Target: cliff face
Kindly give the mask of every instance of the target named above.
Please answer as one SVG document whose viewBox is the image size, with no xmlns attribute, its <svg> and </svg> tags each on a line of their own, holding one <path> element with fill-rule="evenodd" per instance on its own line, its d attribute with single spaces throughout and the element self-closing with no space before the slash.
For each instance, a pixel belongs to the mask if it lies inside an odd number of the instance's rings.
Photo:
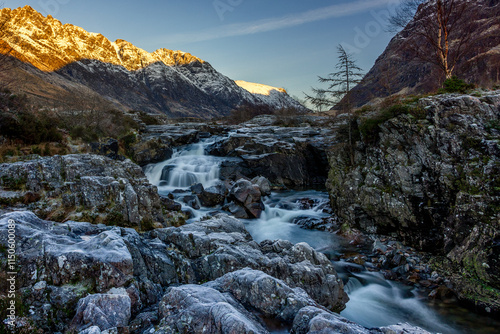
<svg viewBox="0 0 500 334">
<path fill-rule="evenodd" d="M 108 102 L 122 109 L 138 109 L 150 112 L 162 112 L 172 116 L 193 116 L 207 118 L 226 114 L 233 108 L 243 103 L 258 104 L 270 104 L 276 108 L 302 107 L 284 92 L 275 89 L 280 98 L 277 104 L 267 98 L 256 95 L 240 87 L 232 80 L 219 73 L 208 63 L 188 53 L 163 49 L 150 53 L 122 39 L 112 42 L 102 35 L 88 32 L 81 28 L 70 24 L 63 24 L 50 16 L 45 17 L 28 6 L 12 10 L 6 8 L 0 11 L 0 22 L 5 22 L 2 28 L 0 52 L 7 52 L 24 63 L 15 73 L 18 81 L 23 83 L 26 92 L 32 96 L 51 101 L 71 98 L 75 94 L 85 99 L 98 98 L 101 103 Z"/>
<path fill-rule="evenodd" d="M 481 97 L 445 95 L 419 100 L 420 107 L 427 112 L 422 120 L 405 114 L 381 124 L 379 133 L 368 144 L 363 141 L 358 142 L 355 149 L 353 166 L 344 146 L 338 146 L 330 155 L 331 169 L 327 185 L 329 189 L 334 210 L 351 225 L 367 232 L 397 236 L 408 244 L 419 249 L 431 252 L 439 256 L 440 269 L 449 274 L 461 298 L 496 312 L 500 311 L 499 297 L 500 293 L 500 179 L 500 148 L 499 144 L 500 94 L 496 92 Z"/>
<path fill-rule="evenodd" d="M 418 12 L 413 20 L 399 33 L 393 38 L 381 56 L 376 60 L 375 64 L 367 74 L 363 83 L 353 89 L 353 99 L 359 107 L 377 98 L 383 98 L 395 94 L 407 95 L 428 93 L 436 90 L 441 87 L 444 77 L 441 71 L 436 66 L 419 60 L 412 44 L 422 45 L 429 44 L 415 33 L 415 20 L 420 19 L 422 14 Z M 466 52 L 457 65 L 455 74 L 462 79 L 482 87 L 492 88 L 500 83 L 500 0 L 476 0 L 471 2 L 466 14 L 471 23 L 472 29 L 470 40 L 466 47 Z M 453 36 L 459 36 L 466 33 L 459 28 Z M 428 53 L 433 52 L 430 47 Z"/>
</svg>

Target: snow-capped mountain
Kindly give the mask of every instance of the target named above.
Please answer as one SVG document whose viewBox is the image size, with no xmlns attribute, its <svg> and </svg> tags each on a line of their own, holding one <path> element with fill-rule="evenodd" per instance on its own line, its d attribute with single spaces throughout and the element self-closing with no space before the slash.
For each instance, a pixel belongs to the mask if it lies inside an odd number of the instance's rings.
<svg viewBox="0 0 500 334">
<path fill-rule="evenodd" d="M 232 109 L 242 104 L 266 104 L 276 108 L 303 108 L 283 90 L 275 89 L 268 95 L 256 93 L 243 88 L 227 77 L 218 72 L 208 63 L 188 53 L 163 49 L 150 53 L 124 40 L 112 42 L 101 34 L 88 32 L 81 28 L 70 24 L 64 24 L 50 16 L 44 17 L 30 6 L 12 10 L 7 8 L 0 10 L 0 22 L 4 22 L 0 36 L 0 52 L 8 53 L 24 63 L 16 72 L 22 78 L 24 91 L 39 101 L 54 102 L 71 99 L 76 95 L 82 100 L 93 99 L 126 110 L 143 110 L 148 112 L 163 113 L 172 116 L 191 116 L 207 118 L 225 115 Z"/>
<path fill-rule="evenodd" d="M 292 102 L 290 106 L 290 98 L 288 94 L 285 89 L 281 88 L 274 87 L 262 84 L 246 82 L 246 81 L 237 80 L 235 81 L 238 86 L 244 89 L 249 92 L 258 100 L 257 103 L 269 105 L 277 109 L 283 108 L 285 106 L 289 106 L 297 109 L 301 109 L 304 107 L 294 100 Z"/>
</svg>

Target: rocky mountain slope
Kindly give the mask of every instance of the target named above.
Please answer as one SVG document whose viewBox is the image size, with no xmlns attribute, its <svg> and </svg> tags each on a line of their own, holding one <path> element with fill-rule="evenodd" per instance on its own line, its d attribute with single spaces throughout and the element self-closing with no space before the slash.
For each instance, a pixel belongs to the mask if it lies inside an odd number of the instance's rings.
<svg viewBox="0 0 500 334">
<path fill-rule="evenodd" d="M 0 35 L 1 44 L 0 51 L 4 53 L 9 51 L 11 55 L 23 62 L 23 65 L 15 70 L 16 86 L 23 86 L 26 93 L 41 100 L 68 102 L 75 95 L 84 100 L 97 96 L 100 104 L 109 103 L 122 109 L 134 109 L 166 114 L 172 116 L 194 116 L 207 118 L 226 114 L 233 108 L 243 103 L 256 104 L 269 104 L 275 108 L 302 107 L 282 90 L 275 89 L 272 100 L 267 96 L 253 94 L 237 85 L 234 81 L 219 73 L 208 63 L 188 53 L 163 49 L 150 53 L 122 40 L 112 42 L 101 34 L 90 33 L 79 27 L 69 24 L 64 24 L 50 16 L 46 17 L 27 6 L 13 10 L 6 8 L 0 12 L 0 22 L 6 22 Z"/>
<path fill-rule="evenodd" d="M 353 89 L 353 99 L 359 107 L 374 99 L 386 97 L 395 94 L 401 94 L 406 95 L 428 93 L 440 88 L 443 81 L 441 72 L 436 66 L 425 63 L 416 58 L 416 54 L 411 45 L 417 43 L 422 44 L 426 42 L 414 34 L 415 21 L 421 17 L 418 12 L 414 20 L 408 24 L 406 28 L 395 36 L 367 74 L 363 83 Z M 461 78 L 478 86 L 491 88 L 500 83 L 500 0 L 476 0 L 470 2 L 471 6 L 467 13 L 473 23 L 473 31 L 465 53 L 461 61 L 457 64 L 456 75 Z M 459 29 L 457 35 L 461 34 Z"/>
<path fill-rule="evenodd" d="M 435 257 L 436 268 L 450 278 L 460 299 L 489 312 L 500 312 L 500 179 L 500 150 L 499 143 L 500 95 L 498 91 L 478 97 L 465 95 L 443 95 L 419 100 L 419 108 L 424 112 L 420 119 L 408 114 L 402 114 L 379 125 L 376 132 L 356 144 L 353 165 L 344 145 L 339 145 L 330 155 L 331 168 L 327 185 L 330 191 L 333 210 L 353 226 L 369 233 L 394 235 L 415 248 L 433 253 Z"/>
</svg>

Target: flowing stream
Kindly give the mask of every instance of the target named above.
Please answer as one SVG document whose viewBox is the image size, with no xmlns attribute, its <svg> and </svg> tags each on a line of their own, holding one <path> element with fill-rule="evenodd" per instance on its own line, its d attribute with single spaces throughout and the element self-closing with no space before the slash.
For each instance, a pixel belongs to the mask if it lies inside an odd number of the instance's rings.
<svg viewBox="0 0 500 334">
<path fill-rule="evenodd" d="M 435 333 L 476 333 L 481 334 L 498 333 L 500 322 L 473 313 L 454 305 L 430 305 L 417 289 L 384 279 L 380 273 L 367 271 L 364 267 L 340 261 L 332 261 L 345 285 L 345 289 L 350 299 L 341 315 L 367 328 L 386 326 L 405 322 L 418 326 Z M 305 229 L 294 223 L 301 219 L 320 219 L 330 216 L 323 210 L 328 201 L 328 193 L 311 190 L 309 191 L 292 191 L 276 192 L 264 199 L 265 209 L 260 219 L 249 220 L 245 221 L 246 227 L 256 241 L 283 239 L 293 243 L 306 242 L 318 251 L 323 252 L 332 259 L 338 259 L 343 252 L 356 251 L 346 240 L 332 233 Z M 146 174 L 150 182 L 158 187 L 160 195 L 173 194 L 177 197 L 188 194 L 190 186 L 201 182 L 205 188 L 215 185 L 219 182 L 219 167 L 221 162 L 229 159 L 205 155 L 205 148 L 216 140 L 211 138 L 198 143 L 178 149 L 168 161 L 146 167 Z M 183 209 L 193 212 L 191 222 L 217 210 L 217 208 L 202 208 L 195 210 L 183 203 Z M 287 328 L 277 326 L 272 333 L 289 333 Z M 311 204 L 303 206 L 305 198 Z"/>
</svg>

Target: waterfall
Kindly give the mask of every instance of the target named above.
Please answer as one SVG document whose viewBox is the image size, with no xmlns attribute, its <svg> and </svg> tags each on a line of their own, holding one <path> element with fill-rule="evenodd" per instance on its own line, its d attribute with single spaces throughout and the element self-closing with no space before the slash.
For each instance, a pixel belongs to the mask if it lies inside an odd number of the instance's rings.
<svg viewBox="0 0 500 334">
<path fill-rule="evenodd" d="M 194 184 L 201 183 L 205 187 L 209 187 L 215 184 L 219 180 L 219 176 L 221 159 L 216 157 L 205 155 L 205 148 L 209 145 L 213 143 L 213 139 L 211 139 L 176 150 L 170 160 L 154 165 L 147 166 L 145 173 L 150 183 L 159 187 L 162 191 L 188 188 Z"/>
<path fill-rule="evenodd" d="M 346 290 L 350 298 L 347 308 L 340 314 L 369 328 L 407 322 L 441 333 L 460 333 L 459 329 L 462 322 L 464 328 L 477 328 L 480 323 L 485 322 L 476 333 L 489 333 L 490 326 L 494 333 L 498 326 L 489 324 L 488 320 L 458 308 L 452 309 L 450 305 L 445 305 L 441 315 L 436 305 L 427 305 L 418 294 L 418 290 L 387 280 L 379 273 L 371 273 L 363 266 L 341 261 L 332 261 L 339 274 L 346 283 Z M 268 197 L 264 198 L 265 210 L 260 218 L 243 222 L 255 241 L 284 239 L 293 243 L 306 242 L 317 250 L 337 259 L 344 253 L 356 253 L 360 250 L 345 239 L 333 233 L 316 230 L 305 229 L 298 225 L 299 221 L 305 222 L 309 219 L 320 221 L 331 216 L 324 208 L 330 202 L 327 192 L 310 191 L 294 191 L 274 192 Z M 188 222 L 196 221 L 207 215 L 211 215 L 220 208 L 201 208 L 196 210 L 189 206 L 188 202 L 183 201 L 184 197 L 192 195 L 189 186 L 201 182 L 206 189 L 219 181 L 221 161 L 232 159 L 206 155 L 205 149 L 216 140 L 212 138 L 204 141 L 177 149 L 170 160 L 154 165 L 147 166 L 145 173 L 151 184 L 157 185 L 162 196 L 172 195 L 181 204 L 184 211 L 191 211 L 191 218 Z M 279 328 L 271 330 L 273 334 L 288 332 Z M 356 270 L 352 271 L 343 268 L 351 268 L 356 266 Z"/>
</svg>

